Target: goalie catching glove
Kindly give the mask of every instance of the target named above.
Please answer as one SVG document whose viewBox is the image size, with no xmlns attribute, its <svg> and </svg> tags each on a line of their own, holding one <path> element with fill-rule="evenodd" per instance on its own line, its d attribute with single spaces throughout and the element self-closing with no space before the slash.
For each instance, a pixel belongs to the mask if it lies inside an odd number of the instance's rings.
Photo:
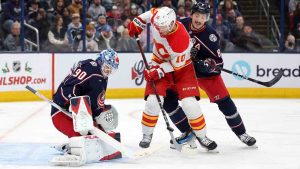
<svg viewBox="0 0 300 169">
<path fill-rule="evenodd" d="M 117 128 L 118 124 L 118 113 L 114 106 L 110 105 L 105 105 L 105 107 L 103 111 L 99 115 L 94 118 L 97 124 L 98 124 L 103 128 L 105 132 L 108 132 L 113 130 Z"/>
<path fill-rule="evenodd" d="M 154 65 L 156 66 L 151 66 L 151 69 L 149 70 L 145 69 L 144 72 L 145 80 L 149 82 L 150 81 L 155 81 L 162 78 L 162 76 L 163 78 L 165 74 L 164 70 L 158 65 Z"/>
</svg>

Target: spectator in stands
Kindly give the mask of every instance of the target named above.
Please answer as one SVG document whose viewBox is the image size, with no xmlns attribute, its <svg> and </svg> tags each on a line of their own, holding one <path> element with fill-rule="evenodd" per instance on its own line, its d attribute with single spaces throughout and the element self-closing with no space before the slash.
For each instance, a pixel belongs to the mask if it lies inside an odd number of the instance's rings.
<svg viewBox="0 0 300 169">
<path fill-rule="evenodd" d="M 0 21 L 3 28 L 6 33 L 9 33 L 11 30 L 11 25 L 16 21 L 20 21 L 21 17 L 20 19 L 21 13 L 21 9 L 19 5 L 19 0 L 9 0 L 11 1 L 6 2 L 4 6 L 3 7 L 3 11 L 1 19 L 1 21 Z"/>
<path fill-rule="evenodd" d="M 171 0 L 163 0 L 163 6 L 164 6 L 174 9 L 176 11 L 177 10 L 176 7 L 174 7 Z"/>
<path fill-rule="evenodd" d="M 101 0 L 93 0 L 93 2 L 88 9 L 88 14 L 92 17 L 93 21 L 97 21 L 98 17 L 100 14 L 105 15 L 106 15 L 106 10 L 101 4 Z"/>
<path fill-rule="evenodd" d="M 98 42 L 99 50 L 103 50 L 108 48 L 112 48 L 115 49 L 117 44 L 117 40 L 116 37 L 113 36 L 112 29 L 109 25 L 105 25 L 102 30 L 98 39 Z"/>
<path fill-rule="evenodd" d="M 64 23 L 64 27 L 68 28 L 68 26 L 72 21 L 72 16 L 67 8 L 64 8 L 63 15 L 62 15 Z"/>
<path fill-rule="evenodd" d="M 231 27 L 231 25 L 235 23 L 235 21 L 236 17 L 241 15 L 242 14 L 238 10 L 234 8 L 234 5 L 232 0 L 225 0 L 224 3 L 224 4 L 221 9 L 221 10 L 220 14 L 221 12 L 222 17 L 224 20 L 224 24 L 227 24 L 227 26 Z"/>
<path fill-rule="evenodd" d="M 71 44 L 74 51 L 77 51 L 77 49 L 80 39 L 81 41 L 82 33 L 82 25 L 80 21 L 80 17 L 79 13 L 73 13 L 72 16 L 72 22 L 68 25 L 67 34 L 69 44 Z"/>
<path fill-rule="evenodd" d="M 12 23 L 11 28 L 11 32 L 5 39 L 3 43 L 4 49 L 8 51 L 21 51 L 21 47 L 20 30 L 21 26 L 19 22 L 15 21 L 17 22 Z"/>
<path fill-rule="evenodd" d="M 183 19 L 187 17 L 186 15 L 184 6 L 180 5 L 179 7 L 178 5 L 177 15 L 177 19 Z"/>
<path fill-rule="evenodd" d="M 223 24 L 222 17 L 219 13 L 216 17 L 216 31 L 221 39 L 227 41 L 229 41 L 230 34 L 230 30 L 227 26 Z"/>
<path fill-rule="evenodd" d="M 91 24 L 90 24 L 86 26 L 86 39 L 85 37 L 86 45 L 86 51 L 90 52 L 91 51 L 98 51 L 98 45 L 94 38 L 95 38 L 95 33 L 96 31 L 93 25 Z M 82 51 L 83 49 L 83 42 L 82 39 L 79 43 L 79 45 L 77 51 Z"/>
<path fill-rule="evenodd" d="M 65 5 L 64 0 L 56 0 L 56 2 L 54 6 L 54 15 L 59 15 L 63 16 L 64 11 L 65 7 Z"/>
<path fill-rule="evenodd" d="M 298 37 L 296 38 L 300 38 L 300 1 L 297 5 L 295 10 L 293 14 L 293 25 L 294 31 L 293 29 L 294 34 Z"/>
<path fill-rule="evenodd" d="M 44 46 L 45 48 L 45 44 L 48 40 L 48 35 L 47 37 L 50 27 L 50 23 L 48 21 L 47 15 L 45 9 L 41 8 L 39 8 L 38 13 L 36 17 L 29 20 L 28 23 L 39 30 L 39 40 L 41 49 L 42 51 Z M 29 37 L 35 37 L 33 33 L 34 32 L 30 33 L 29 32 Z M 30 38 L 35 41 L 37 40 L 32 38 Z"/>
<path fill-rule="evenodd" d="M 297 5 L 300 1 L 300 0 L 290 0 L 289 3 L 289 13 L 292 13 L 296 10 L 297 6 Z"/>
<path fill-rule="evenodd" d="M 80 0 L 72 0 L 72 3 L 67 7 L 70 12 L 71 15 L 75 13 L 81 14 L 83 6 L 82 5 L 82 1 Z"/>
<path fill-rule="evenodd" d="M 295 41 L 295 37 L 291 34 L 289 34 L 286 39 L 285 44 L 284 52 L 289 53 L 293 53 L 297 51 L 296 48 Z"/>
<path fill-rule="evenodd" d="M 246 24 L 245 24 L 243 28 L 243 32 L 241 37 L 236 45 L 247 51 L 252 52 L 260 52 L 262 47 L 260 38 L 259 37 L 253 30 L 253 29 L 250 25 Z"/>
<path fill-rule="evenodd" d="M 128 24 L 132 21 L 128 18 L 126 18 L 125 21 L 122 22 L 124 23 L 117 28 L 117 33 L 121 35 L 122 33 L 123 35 L 124 29 L 128 28 Z"/>
<path fill-rule="evenodd" d="M 218 6 L 219 11 L 220 10 L 224 10 L 226 7 L 227 5 L 227 7 L 232 6 L 234 10 L 235 9 L 240 10 L 239 6 L 237 2 L 232 0 L 223 0 L 222 2 L 221 0 Z"/>
<path fill-rule="evenodd" d="M 116 5 L 115 5 L 113 6 L 111 11 L 107 12 L 107 22 L 111 27 L 112 31 L 114 35 L 114 37 L 118 37 L 117 29 L 122 23 L 120 10 L 119 12 L 118 9 Z"/>
<path fill-rule="evenodd" d="M 28 12 L 27 16 L 28 20 L 35 18 L 36 18 L 36 17 L 38 14 L 39 6 L 40 8 L 39 0 L 30 0 L 27 5 L 29 6 L 28 8 Z"/>
<path fill-rule="evenodd" d="M 102 30 L 102 27 L 103 29 L 104 25 L 108 25 L 107 24 L 106 16 L 102 14 L 101 13 L 98 17 L 98 19 L 95 25 L 96 32 L 95 34 L 95 38 L 98 39 Z"/>
<path fill-rule="evenodd" d="M 66 34 L 67 30 L 64 26 L 63 20 L 62 16 L 58 15 L 56 15 L 54 24 L 48 33 L 48 37 L 49 45 L 47 45 L 47 51 L 52 51 L 50 52 L 57 51 L 62 51 L 66 52 L 67 51 L 71 51 L 71 48 L 68 42 L 68 40 Z"/>
<path fill-rule="evenodd" d="M 244 23 L 244 19 L 243 16 L 239 16 L 236 18 L 236 22 L 230 29 L 229 27 L 230 31 L 230 39 L 233 43 L 237 44 L 235 43 L 238 43 L 239 38 L 242 36 L 243 32 Z"/>
<path fill-rule="evenodd" d="M 138 13 L 138 9 L 136 8 L 138 8 L 136 4 L 132 3 L 130 8 L 129 19 L 132 20 L 139 15 Z"/>
<path fill-rule="evenodd" d="M 121 34 L 121 36 L 118 41 L 116 48 L 116 51 L 129 52 L 135 52 L 139 51 L 138 47 L 137 47 L 135 39 L 129 36 L 129 33 L 128 28 L 125 28 Z"/>
</svg>

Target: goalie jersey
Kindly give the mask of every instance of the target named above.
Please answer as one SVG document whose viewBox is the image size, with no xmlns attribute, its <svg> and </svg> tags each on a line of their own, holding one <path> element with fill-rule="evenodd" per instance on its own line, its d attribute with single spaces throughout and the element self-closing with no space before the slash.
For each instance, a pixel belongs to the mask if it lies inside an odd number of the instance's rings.
<svg viewBox="0 0 300 169">
<path fill-rule="evenodd" d="M 103 77 L 101 74 L 101 66 L 93 60 L 89 59 L 88 60 L 84 60 L 77 63 L 77 65 L 72 68 L 70 74 L 62 81 L 53 97 L 54 102 L 67 110 L 68 110 L 70 103 L 70 98 L 75 96 L 79 96 L 88 95 L 91 101 L 91 109 L 93 113 L 93 117 L 98 116 L 102 111 L 104 107 L 105 94 L 107 86 L 108 78 Z M 58 110 L 52 110 L 51 115 L 52 115 Z"/>
<path fill-rule="evenodd" d="M 193 61 L 200 60 L 205 60 L 208 58 L 214 59 L 216 63 L 217 66 L 223 67 L 223 60 L 221 56 L 220 45 L 220 39 L 217 33 L 211 26 L 206 23 L 200 30 L 194 31 L 191 29 L 192 19 L 188 17 L 181 20 L 180 21 L 185 27 L 189 34 L 192 40 L 193 44 L 193 46 L 191 50 L 191 56 Z M 207 77 L 216 75 L 220 74 L 220 70 L 218 73 L 214 72 L 208 73 L 204 73 L 200 74 L 200 77 Z"/>
</svg>

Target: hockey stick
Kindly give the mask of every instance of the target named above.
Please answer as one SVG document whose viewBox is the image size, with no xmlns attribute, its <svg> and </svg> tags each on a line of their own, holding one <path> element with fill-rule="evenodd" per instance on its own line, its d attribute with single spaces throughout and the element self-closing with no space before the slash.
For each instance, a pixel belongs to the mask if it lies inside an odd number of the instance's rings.
<svg viewBox="0 0 300 169">
<path fill-rule="evenodd" d="M 172 140 L 175 146 L 176 150 L 181 151 L 182 147 L 182 145 L 179 145 L 175 139 L 174 135 L 173 134 L 174 129 L 170 126 L 165 110 L 164 110 L 162 102 L 158 94 L 157 95 L 156 86 L 153 80 L 151 83 L 151 84 L 156 97 L 158 102 L 166 124 L 168 130 Z M 136 41 L 138 45 L 139 50 L 142 56 L 143 61 L 147 70 L 151 70 L 150 69 L 149 65 L 147 61 L 141 45 L 139 37 L 136 34 Z"/>
<path fill-rule="evenodd" d="M 270 87 L 277 83 L 281 78 L 283 76 L 283 72 L 284 71 L 280 70 L 277 75 L 275 75 L 273 79 L 269 81 L 265 82 L 254 79 L 237 73 L 226 69 L 218 66 L 215 66 L 215 68 L 221 70 L 225 72 L 239 77 L 255 83 L 268 87 Z"/>
<path fill-rule="evenodd" d="M 264 82 L 248 77 L 229 70 L 218 66 L 214 66 L 214 68 L 239 77 L 252 82 L 268 87 L 270 87 L 277 83 L 281 78 L 283 74 L 283 70 L 280 70 L 276 76 L 271 80 L 266 82 Z M 212 55 L 216 56 L 200 39 L 195 36 L 193 37 L 206 48 Z"/>
<path fill-rule="evenodd" d="M 133 158 L 132 153 L 128 150 L 119 142 L 108 135 L 99 129 L 95 127 L 94 128 L 94 129 L 90 131 L 89 132 L 94 135 L 98 137 L 104 141 L 104 142 L 108 144 L 114 148 L 118 150 L 123 154 L 131 158 Z M 43 100 L 51 104 L 51 106 L 55 107 L 56 108 L 62 112 L 69 117 L 72 118 L 72 115 L 67 111 L 55 103 L 51 100 L 47 98 L 43 95 L 39 93 L 39 92 L 27 85 L 26 88 L 27 89 L 31 92 L 39 97 Z"/>
</svg>

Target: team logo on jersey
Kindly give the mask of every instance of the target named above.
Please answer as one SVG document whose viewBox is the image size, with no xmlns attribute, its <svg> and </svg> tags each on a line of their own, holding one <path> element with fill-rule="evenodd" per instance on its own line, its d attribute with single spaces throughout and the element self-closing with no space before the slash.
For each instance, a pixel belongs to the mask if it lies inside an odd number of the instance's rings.
<svg viewBox="0 0 300 169">
<path fill-rule="evenodd" d="M 95 67 L 97 66 L 97 63 L 95 61 L 91 61 L 90 64 Z"/>
<path fill-rule="evenodd" d="M 251 69 L 249 63 L 245 62 L 247 61 L 240 60 L 236 62 L 232 65 L 232 71 L 236 73 L 240 74 L 246 77 L 249 77 L 251 72 Z M 239 80 L 243 80 L 245 79 L 238 76 L 235 76 L 233 75 L 235 79 Z"/>
<path fill-rule="evenodd" d="M 215 34 L 210 34 L 209 37 L 210 41 L 215 42 L 217 41 L 217 38 Z"/>
<path fill-rule="evenodd" d="M 131 73 L 132 71 L 132 80 L 134 80 L 136 85 L 139 86 L 143 83 L 144 79 L 144 75 L 143 72 L 145 68 L 144 62 L 141 60 L 137 62 L 136 62 L 132 68 Z"/>
<path fill-rule="evenodd" d="M 13 64 L 13 71 L 15 72 L 19 72 L 21 69 L 21 62 L 19 61 L 14 61 Z"/>
<path fill-rule="evenodd" d="M 105 94 L 105 90 L 104 90 L 98 95 L 97 100 L 98 109 L 103 108 L 104 108 Z"/>
</svg>

